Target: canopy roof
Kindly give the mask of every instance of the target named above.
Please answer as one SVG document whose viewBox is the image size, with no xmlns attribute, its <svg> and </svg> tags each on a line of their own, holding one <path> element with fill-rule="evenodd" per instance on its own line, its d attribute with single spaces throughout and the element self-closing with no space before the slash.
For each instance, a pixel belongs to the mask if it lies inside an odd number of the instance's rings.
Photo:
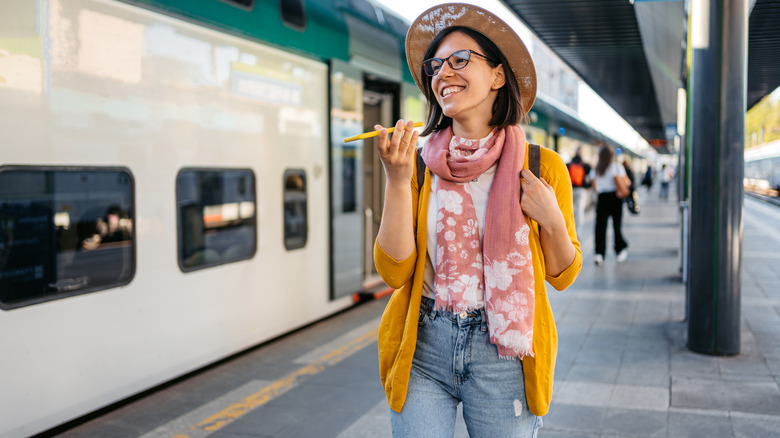
<svg viewBox="0 0 780 438">
<path fill-rule="evenodd" d="M 677 89 L 683 85 L 685 47 L 686 43 L 687 15 L 683 1 L 615 0 L 559 0 L 548 2 L 536 0 L 502 0 L 505 4 L 596 92 L 651 144 L 659 148 L 660 152 L 667 151 L 665 127 L 676 123 Z M 756 0 L 750 16 L 748 43 L 748 83 L 747 104 L 749 108 L 780 85 L 780 65 L 777 61 L 780 45 L 780 2 L 769 0 Z"/>
</svg>

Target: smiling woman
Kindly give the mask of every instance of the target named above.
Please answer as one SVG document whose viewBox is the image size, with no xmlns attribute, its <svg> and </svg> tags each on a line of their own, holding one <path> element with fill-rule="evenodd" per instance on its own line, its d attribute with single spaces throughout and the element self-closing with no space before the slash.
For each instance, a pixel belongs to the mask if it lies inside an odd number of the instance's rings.
<svg viewBox="0 0 780 438">
<path fill-rule="evenodd" d="M 463 4 L 445 4 L 424 11 L 411 25 L 406 37 L 407 59 L 412 76 L 429 103 L 428 118 L 423 136 L 430 135 L 420 152 L 416 148 L 418 136 L 411 124 L 399 119 L 391 136 L 381 125 L 377 149 L 387 177 L 384 213 L 373 253 L 378 272 L 395 291 L 384 313 L 379 335 L 380 373 L 390 403 L 393 436 L 452 435 L 457 405 L 463 403 L 464 417 L 470 436 L 535 436 L 550 403 L 557 335 L 544 284 L 545 279 L 560 291 L 572 284 L 583 262 L 573 222 L 571 184 L 563 160 L 554 152 L 541 148 L 541 179 L 528 170 L 530 147 L 518 122 L 532 108 L 536 94 L 536 74 L 531 56 L 518 36 L 500 19 L 485 9 Z M 426 166 L 424 182 L 418 181 L 415 167 Z M 472 352 L 464 359 L 462 351 Z"/>
<path fill-rule="evenodd" d="M 420 75 L 428 86 L 423 90 L 430 102 L 435 100 L 438 104 L 429 105 L 427 128 L 422 135 L 446 128 L 454 122 L 457 126 L 452 127 L 455 133 L 469 138 L 480 138 L 486 136 L 494 126 L 501 128 L 519 122 L 521 106 L 521 95 L 516 81 L 507 82 L 506 77 L 512 74 L 508 62 L 501 51 L 490 40 L 480 33 L 467 27 L 454 26 L 439 33 L 423 56 L 427 60 L 421 65 L 425 75 Z M 447 67 L 438 61 L 445 58 L 431 57 L 435 54 L 447 54 L 453 53 L 447 57 Z M 488 55 L 483 55 L 472 49 L 459 49 L 457 48 L 475 46 Z M 481 128 L 484 132 L 458 132 L 463 129 L 470 130 Z M 472 57 L 478 61 L 469 63 L 472 53 L 479 56 Z M 453 57 L 458 59 L 454 67 L 450 62 Z M 459 93 L 457 98 L 449 96 L 455 93 Z M 472 66 L 466 70 L 467 64 Z M 437 69 L 433 64 L 439 64 Z"/>
</svg>

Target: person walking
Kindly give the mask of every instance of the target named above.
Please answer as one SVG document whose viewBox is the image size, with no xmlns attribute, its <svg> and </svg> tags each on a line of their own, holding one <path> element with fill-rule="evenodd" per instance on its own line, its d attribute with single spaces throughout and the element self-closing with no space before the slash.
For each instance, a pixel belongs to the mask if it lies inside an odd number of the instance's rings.
<svg viewBox="0 0 780 438">
<path fill-rule="evenodd" d="M 667 166 L 667 164 L 663 164 L 660 173 L 660 180 L 661 178 L 659 195 L 660 199 L 664 200 L 668 200 L 669 194 L 669 188 L 670 184 L 674 177 L 674 173 L 670 166 Z"/>
<path fill-rule="evenodd" d="M 589 190 L 591 183 L 590 179 L 591 167 L 588 163 L 584 162 L 581 155 L 582 146 L 578 146 L 575 151 L 575 155 L 567 165 L 567 167 L 572 184 L 573 198 L 573 215 L 576 226 L 578 236 L 580 236 L 581 225 L 586 205 L 589 200 Z"/>
<path fill-rule="evenodd" d="M 622 161 L 622 166 L 629 181 L 628 192 L 628 196 L 624 200 L 628 210 L 632 214 L 638 214 L 640 210 L 638 200 L 636 179 L 628 158 L 624 158 Z"/>
<path fill-rule="evenodd" d="M 634 172 L 632 170 L 630 166 L 630 162 L 628 158 L 622 160 L 621 164 L 627 177 L 629 181 L 629 192 L 633 192 L 636 188 Z"/>
<path fill-rule="evenodd" d="M 591 175 L 593 188 L 598 194 L 596 209 L 595 242 L 595 263 L 599 266 L 603 264 L 606 252 L 606 231 L 609 218 L 612 218 L 614 237 L 614 249 L 617 255 L 617 260 L 620 264 L 628 258 L 628 244 L 623 237 L 621 229 L 623 199 L 618 198 L 615 178 L 626 177 L 625 169 L 614 160 L 614 153 L 609 146 L 604 145 L 600 148 L 598 162 Z"/>
<path fill-rule="evenodd" d="M 651 190 L 653 182 L 653 170 L 652 166 L 648 165 L 644 174 L 644 176 L 642 180 L 642 185 L 646 186 L 647 193 Z"/>
<path fill-rule="evenodd" d="M 427 10 L 412 23 L 406 38 L 407 59 L 413 78 L 429 102 L 427 123 L 422 135 L 430 135 L 421 151 L 422 165 L 416 147 L 418 136 L 411 121 L 398 121 L 391 137 L 381 125 L 377 149 L 387 177 L 383 216 L 373 252 L 377 270 L 387 284 L 395 289 L 380 322 L 378 345 L 380 375 L 391 411 L 392 434 L 396 437 L 453 437 L 457 404 L 462 403 L 465 423 L 471 437 L 535 437 L 551 400 L 557 341 L 555 324 L 544 284 L 545 280 L 560 291 L 572 284 L 581 269 L 582 257 L 572 214 L 572 191 L 565 163 L 556 152 L 539 148 L 540 178 L 529 171 L 529 145 L 518 122 L 530 110 L 536 96 L 536 75 L 532 59 L 518 35 L 495 14 L 470 4 L 443 4 Z M 418 166 L 425 165 L 422 181 L 417 178 Z"/>
</svg>

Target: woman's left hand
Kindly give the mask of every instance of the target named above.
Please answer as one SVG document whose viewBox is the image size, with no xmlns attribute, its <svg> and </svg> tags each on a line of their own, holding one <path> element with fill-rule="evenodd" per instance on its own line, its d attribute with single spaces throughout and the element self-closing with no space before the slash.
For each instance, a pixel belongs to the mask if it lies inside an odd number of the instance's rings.
<svg viewBox="0 0 780 438">
<path fill-rule="evenodd" d="M 520 175 L 522 192 L 520 202 L 523 213 L 538 223 L 543 228 L 553 225 L 559 225 L 564 223 L 562 214 L 558 204 L 554 188 L 548 183 L 544 179 L 538 178 L 528 169 L 523 169 Z"/>
<path fill-rule="evenodd" d="M 543 179 L 537 178 L 529 169 L 523 169 L 521 173 L 521 197 L 520 202 L 523 213 L 538 223 L 541 227 L 540 237 L 546 273 L 554 278 L 560 275 L 576 258 L 576 249 L 568 233 L 565 220 L 558 202 L 554 188 Z"/>
</svg>

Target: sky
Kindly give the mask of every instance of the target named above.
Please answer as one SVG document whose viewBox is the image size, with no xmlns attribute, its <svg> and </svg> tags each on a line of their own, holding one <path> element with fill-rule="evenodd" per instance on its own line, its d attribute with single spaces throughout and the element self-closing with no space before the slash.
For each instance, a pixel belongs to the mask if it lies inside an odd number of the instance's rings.
<svg viewBox="0 0 780 438">
<path fill-rule="evenodd" d="M 640 153 L 650 147 L 628 123 L 623 119 L 602 99 L 582 81 L 578 91 L 579 106 L 576 110 L 581 120 L 626 146 Z M 498 0 L 458 0 L 459 2 L 474 4 L 495 13 L 515 30 L 531 51 L 532 49 L 531 39 L 534 38 L 526 26 Z M 431 7 L 446 2 L 439 0 L 370 0 L 392 11 L 410 23 L 423 12 Z"/>
</svg>

